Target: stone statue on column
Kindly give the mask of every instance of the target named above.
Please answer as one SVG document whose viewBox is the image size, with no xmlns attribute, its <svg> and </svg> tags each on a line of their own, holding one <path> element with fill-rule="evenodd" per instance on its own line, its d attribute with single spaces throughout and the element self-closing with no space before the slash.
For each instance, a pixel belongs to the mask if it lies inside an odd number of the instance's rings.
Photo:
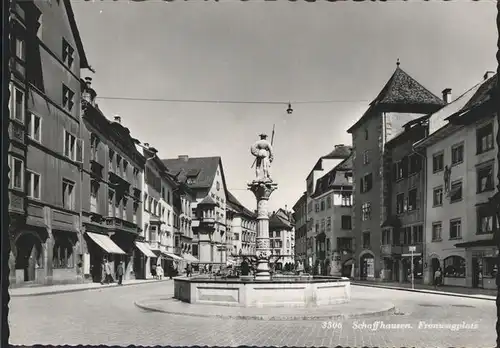
<svg viewBox="0 0 500 348">
<path fill-rule="evenodd" d="M 260 134 L 260 140 L 256 141 L 251 147 L 250 151 L 256 158 L 256 181 L 263 182 L 272 182 L 271 173 L 271 164 L 274 158 L 273 151 L 271 143 L 267 139 L 267 134 Z"/>
</svg>

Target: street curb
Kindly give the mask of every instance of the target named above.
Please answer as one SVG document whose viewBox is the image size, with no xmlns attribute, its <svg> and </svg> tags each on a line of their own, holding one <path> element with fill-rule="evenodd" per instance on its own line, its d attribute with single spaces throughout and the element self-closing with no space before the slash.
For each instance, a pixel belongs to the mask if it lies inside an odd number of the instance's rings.
<svg viewBox="0 0 500 348">
<path fill-rule="evenodd" d="M 9 292 L 9 297 L 29 297 L 36 296 L 53 295 L 57 294 L 77 292 L 86 291 L 91 291 L 107 289 L 120 287 L 131 286 L 135 286 L 154 283 L 157 282 L 162 282 L 169 281 L 169 278 L 164 280 L 147 280 L 143 282 L 137 283 L 133 283 L 118 285 L 119 284 L 108 285 L 104 285 L 101 287 L 82 288 L 76 289 L 63 289 L 54 291 L 50 291 L 28 294 L 12 294 Z"/>
<path fill-rule="evenodd" d="M 394 305 L 390 303 L 390 307 L 379 311 L 351 314 L 327 315 L 329 314 L 321 315 L 279 315 L 275 316 L 271 315 L 219 315 L 199 313 L 191 313 L 171 311 L 142 303 L 139 301 L 135 301 L 134 305 L 139 308 L 151 312 L 156 312 L 174 315 L 220 319 L 247 320 L 276 321 L 290 321 L 313 320 L 341 320 L 372 317 L 394 314 L 397 311 Z"/>
<path fill-rule="evenodd" d="M 370 287 L 377 288 L 382 288 L 394 290 L 399 290 L 404 291 L 431 294 L 449 296 L 454 297 L 458 297 L 475 299 L 492 301 L 496 301 L 496 298 L 479 297 L 478 295 L 461 294 L 455 293 L 445 292 L 441 292 L 429 290 L 398 287 L 387 286 L 374 284 L 368 284 L 353 282 L 351 282 L 351 285 Z M 488 296 L 487 294 L 483 296 Z"/>
</svg>

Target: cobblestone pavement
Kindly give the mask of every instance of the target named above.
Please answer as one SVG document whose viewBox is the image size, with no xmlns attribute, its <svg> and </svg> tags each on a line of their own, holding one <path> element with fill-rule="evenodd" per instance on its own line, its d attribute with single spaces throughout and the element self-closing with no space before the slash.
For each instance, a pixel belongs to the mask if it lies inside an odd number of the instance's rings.
<svg viewBox="0 0 500 348">
<path fill-rule="evenodd" d="M 134 306 L 134 301 L 142 298 L 163 297 L 173 294 L 173 282 L 167 282 L 146 284 L 140 286 L 107 288 L 100 290 L 31 297 L 13 297 L 9 305 L 10 343 L 22 345 L 44 344 L 141 345 L 192 345 L 321 346 L 331 346 L 339 345 L 355 347 L 369 346 L 390 347 L 408 346 L 413 347 L 494 347 L 496 337 L 494 327 L 496 318 L 495 303 L 491 301 L 453 297 L 384 289 L 353 286 L 352 295 L 379 301 L 391 301 L 404 315 L 395 315 L 326 323 L 322 321 L 307 320 L 299 321 L 270 321 L 200 318 L 143 311 Z M 463 322 L 477 327 L 453 331 L 449 328 L 417 328 L 420 321 L 437 324 L 459 324 Z M 381 328 L 380 322 L 386 324 L 413 325 L 405 328 Z M 362 324 L 373 324 L 379 322 L 377 330 L 363 329 Z"/>
</svg>

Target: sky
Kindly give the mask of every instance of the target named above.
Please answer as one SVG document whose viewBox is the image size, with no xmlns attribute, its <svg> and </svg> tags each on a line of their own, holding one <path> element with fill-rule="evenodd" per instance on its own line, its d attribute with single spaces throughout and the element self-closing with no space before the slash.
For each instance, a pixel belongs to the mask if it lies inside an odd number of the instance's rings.
<svg viewBox="0 0 500 348">
<path fill-rule="evenodd" d="M 221 156 L 228 189 L 249 209 L 256 209 L 255 198 L 245 185 L 254 179 L 250 147 L 262 132 L 270 135 L 275 124 L 273 178 L 279 185 L 270 200 L 270 209 L 292 208 L 306 188 L 305 179 L 319 158 L 332 150 L 336 144 L 352 144 L 351 137 L 346 131 L 364 112 L 394 72 L 399 57 L 402 69 L 439 97 L 444 88 L 452 88 L 452 95 L 458 96 L 481 80 L 487 70 L 496 70 L 496 11 L 494 1 L 408 2 L 292 2 L 280 0 L 273 3 L 257 1 L 200 2 L 193 0 L 168 3 L 156 0 L 139 3 L 106 0 L 93 2 L 73 1 L 73 7 L 87 57 L 96 74 L 82 72 L 84 76 L 91 76 L 98 96 L 97 103 L 108 118 L 119 115 L 134 137 L 157 148 L 159 158 L 176 158 L 179 154 L 194 157 Z M 281 104 L 213 104 L 104 99 L 107 97 L 154 99 L 173 99 L 283 102 Z M 290 116 L 285 112 L 290 100 L 294 111 Z M 315 101 L 334 101 L 327 103 L 308 103 Z"/>
</svg>

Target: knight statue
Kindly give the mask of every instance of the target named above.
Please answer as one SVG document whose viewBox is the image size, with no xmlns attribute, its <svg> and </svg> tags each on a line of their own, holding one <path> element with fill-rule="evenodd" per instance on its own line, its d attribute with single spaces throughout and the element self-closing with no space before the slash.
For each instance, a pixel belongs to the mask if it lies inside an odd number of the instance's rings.
<svg viewBox="0 0 500 348">
<path fill-rule="evenodd" d="M 251 152 L 256 158 L 256 181 L 268 182 L 272 182 L 270 170 L 270 165 L 273 161 L 273 152 L 271 143 L 267 139 L 267 135 L 261 133 L 260 137 L 261 139 L 254 143 L 251 147 Z"/>
</svg>

